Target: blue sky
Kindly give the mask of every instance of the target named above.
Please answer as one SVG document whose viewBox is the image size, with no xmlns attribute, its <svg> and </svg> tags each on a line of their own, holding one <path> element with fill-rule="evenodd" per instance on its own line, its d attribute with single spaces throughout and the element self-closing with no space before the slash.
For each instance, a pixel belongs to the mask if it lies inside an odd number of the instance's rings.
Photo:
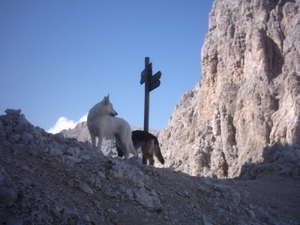
<svg viewBox="0 0 300 225">
<path fill-rule="evenodd" d="M 144 86 L 139 84 L 141 72 L 144 68 L 144 57 L 149 57 L 153 65 L 153 72 L 162 71 L 161 85 L 150 93 L 150 109 L 149 128 L 160 130 L 167 126 L 168 121 L 175 106 L 186 91 L 194 88 L 196 82 L 201 81 L 201 50 L 208 27 L 208 17 L 214 0 L 121 0 L 94 0 L 83 1 L 75 0 L 69 1 L 43 0 L 18 1 L 0 0 L 0 7 L 0 114 L 4 115 L 7 108 L 21 109 L 29 122 L 47 131 L 59 121 L 74 125 L 88 112 L 91 107 L 103 99 L 105 95 L 110 94 L 110 99 L 119 115 L 132 125 L 143 127 L 144 105 Z"/>
</svg>

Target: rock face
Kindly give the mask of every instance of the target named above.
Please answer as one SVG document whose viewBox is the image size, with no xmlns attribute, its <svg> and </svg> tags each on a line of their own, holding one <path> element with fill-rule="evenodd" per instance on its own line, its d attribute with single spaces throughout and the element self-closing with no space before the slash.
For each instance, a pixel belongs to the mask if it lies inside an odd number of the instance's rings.
<svg viewBox="0 0 300 225">
<path fill-rule="evenodd" d="M 265 153 L 263 154 L 265 147 L 277 143 L 292 146 L 300 142 L 300 7 L 300 0 L 280 0 L 275 1 L 267 0 L 249 0 L 245 1 L 233 0 L 215 0 L 209 19 L 209 30 L 202 51 L 202 83 L 196 85 L 195 89 L 184 94 L 180 102 L 174 110 L 167 127 L 160 133 L 161 148 L 166 159 L 166 167 L 170 166 L 192 175 L 218 177 L 232 177 L 239 176 L 243 165 L 247 163 L 263 162 Z"/>
</svg>

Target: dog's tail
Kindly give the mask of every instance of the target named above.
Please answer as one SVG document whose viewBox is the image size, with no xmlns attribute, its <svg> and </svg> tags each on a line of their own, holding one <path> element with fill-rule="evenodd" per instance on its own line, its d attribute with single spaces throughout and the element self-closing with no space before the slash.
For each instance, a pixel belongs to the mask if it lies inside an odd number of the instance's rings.
<svg viewBox="0 0 300 225">
<path fill-rule="evenodd" d="M 164 163 L 165 162 L 163 157 L 161 153 L 160 146 L 159 148 L 159 143 L 157 137 L 155 137 L 154 140 L 154 152 L 156 156 L 163 165 Z"/>
</svg>

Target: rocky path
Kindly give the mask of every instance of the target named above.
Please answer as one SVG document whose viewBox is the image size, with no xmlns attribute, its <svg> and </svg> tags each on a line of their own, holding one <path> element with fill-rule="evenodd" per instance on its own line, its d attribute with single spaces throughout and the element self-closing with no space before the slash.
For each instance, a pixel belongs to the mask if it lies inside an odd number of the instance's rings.
<svg viewBox="0 0 300 225">
<path fill-rule="evenodd" d="M 110 159 L 96 156 L 91 159 L 72 166 L 54 159 L 46 153 L 38 149 L 22 148 L 12 146 L 0 148 L 1 157 L 0 184 L 1 223 L 6 224 L 124 224 L 300 224 L 300 193 L 300 181 L 288 178 L 264 178 L 253 180 L 221 180 L 208 178 L 192 177 L 182 173 L 143 165 L 138 161 L 131 159 L 125 162 L 120 159 Z"/>
</svg>

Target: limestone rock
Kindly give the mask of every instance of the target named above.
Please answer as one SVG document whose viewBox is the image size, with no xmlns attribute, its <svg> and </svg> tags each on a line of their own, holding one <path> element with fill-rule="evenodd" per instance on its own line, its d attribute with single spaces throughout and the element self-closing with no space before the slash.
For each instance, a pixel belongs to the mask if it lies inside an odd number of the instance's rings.
<svg viewBox="0 0 300 225">
<path fill-rule="evenodd" d="M 11 206 L 16 201 L 17 197 L 16 187 L 14 183 L 11 180 L 5 171 L 3 167 L 0 166 L 0 205 Z"/>
<path fill-rule="evenodd" d="M 92 151 L 92 147 L 90 143 L 86 142 L 85 143 L 79 142 L 75 139 L 70 138 L 66 138 L 61 134 L 49 134 L 39 127 L 35 127 L 30 123 L 26 119 L 24 114 L 21 114 L 21 110 L 6 109 L 7 115 L 0 115 L 0 141 L 2 146 L 17 145 L 20 147 L 31 149 L 40 149 L 45 152 L 49 153 L 50 156 L 62 162 L 65 162 L 71 165 L 80 162 L 86 157 L 80 153 L 83 149 Z"/>
<path fill-rule="evenodd" d="M 259 163 L 264 161 L 263 149 L 276 143 L 292 145 L 300 142 L 300 11 L 300 0 L 290 1 L 285 0 L 277 1 L 262 1 L 216 0 L 209 17 L 209 29 L 202 51 L 202 79 L 201 84 L 197 84 L 195 89 L 186 93 L 175 108 L 170 119 L 169 125 L 160 134 L 160 138 L 163 154 L 166 158 L 166 166 L 171 166 L 178 170 L 194 175 L 218 177 L 234 177 L 240 174 L 242 166 L 246 163 Z"/>
</svg>

